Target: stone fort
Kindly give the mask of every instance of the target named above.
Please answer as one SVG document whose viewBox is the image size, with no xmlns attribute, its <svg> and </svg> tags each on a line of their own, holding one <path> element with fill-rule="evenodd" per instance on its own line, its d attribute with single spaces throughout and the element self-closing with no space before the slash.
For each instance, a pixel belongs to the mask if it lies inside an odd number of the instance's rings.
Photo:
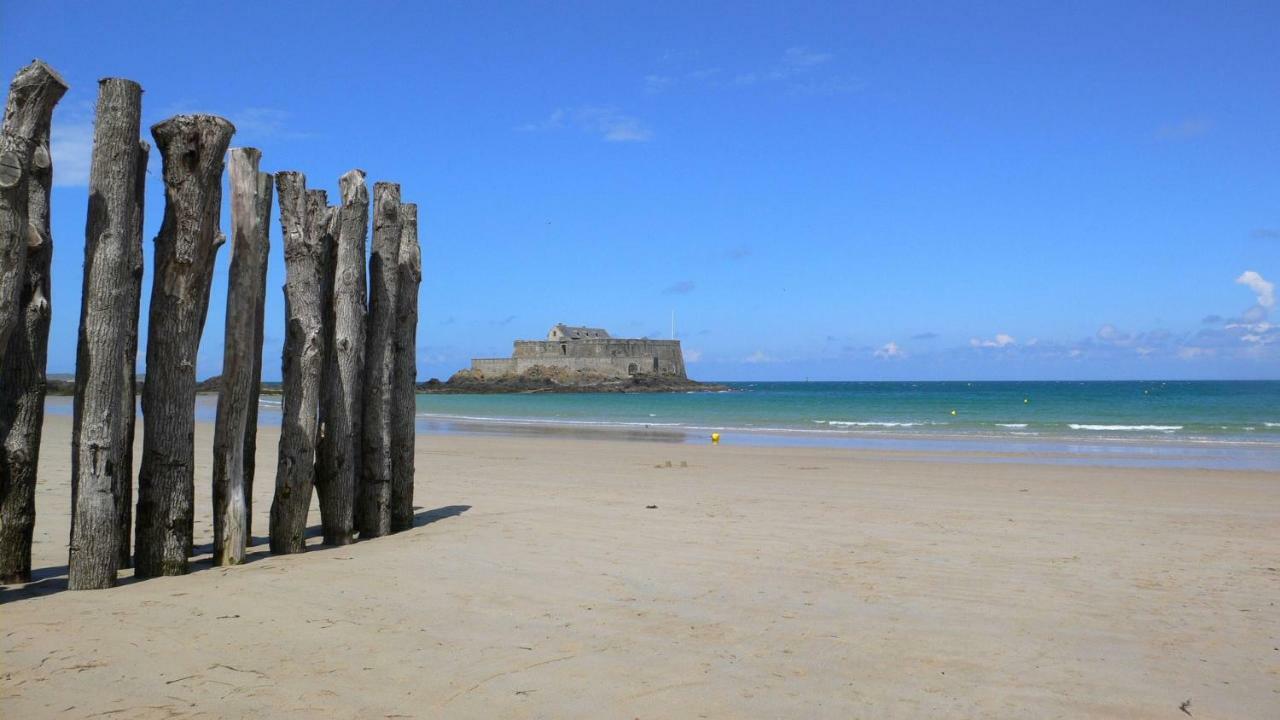
<svg viewBox="0 0 1280 720">
<path fill-rule="evenodd" d="M 568 326 L 561 323 L 551 328 L 545 340 L 516 340 L 511 358 L 477 358 L 472 360 L 471 371 L 489 377 L 522 373 L 534 367 L 596 372 L 609 377 L 623 378 L 638 375 L 657 375 L 687 378 L 679 340 L 622 339 L 612 337 L 602 328 Z"/>
</svg>

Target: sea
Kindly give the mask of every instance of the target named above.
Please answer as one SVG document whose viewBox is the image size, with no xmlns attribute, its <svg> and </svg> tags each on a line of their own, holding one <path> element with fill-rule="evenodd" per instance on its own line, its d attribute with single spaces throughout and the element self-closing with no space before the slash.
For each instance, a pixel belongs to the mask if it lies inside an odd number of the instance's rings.
<svg viewBox="0 0 1280 720">
<path fill-rule="evenodd" d="M 820 446 L 879 451 L 888 459 L 929 457 L 954 462 L 1015 462 L 1280 471 L 1280 381 L 952 382 L 727 382 L 725 390 L 664 393 L 417 395 L 417 432 L 436 435 L 458 434 L 564 436 L 674 443 L 710 443 L 712 433 L 719 435 L 718 445 Z M 260 424 L 279 424 L 279 395 L 261 397 Z M 216 415 L 216 397 L 204 394 L 197 399 L 196 419 L 212 422 Z M 48 398 L 49 412 L 71 414 L 71 398 Z"/>
<path fill-rule="evenodd" d="M 517 434 L 558 433 L 705 444 L 717 432 L 720 444 L 844 446 L 862 449 L 970 456 L 976 461 L 1025 461 L 1137 466 L 1164 466 L 1280 470 L 1280 381 L 951 382 L 730 382 L 724 391 L 645 394 L 418 395 L 419 431 Z"/>
</svg>

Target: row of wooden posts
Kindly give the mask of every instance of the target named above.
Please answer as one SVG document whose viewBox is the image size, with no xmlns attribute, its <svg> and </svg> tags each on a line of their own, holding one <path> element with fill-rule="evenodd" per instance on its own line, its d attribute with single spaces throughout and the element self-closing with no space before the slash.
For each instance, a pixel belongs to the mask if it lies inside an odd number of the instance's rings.
<svg viewBox="0 0 1280 720">
<path fill-rule="evenodd" d="M 402 203 L 397 183 L 374 184 L 372 243 L 365 280 L 370 200 L 363 170 L 352 170 L 340 178 L 341 204 L 331 207 L 323 190 L 308 190 L 301 172 L 260 173 L 260 150 L 234 147 L 229 154 L 231 248 L 223 367 L 214 436 L 212 483 L 215 564 L 238 564 L 249 546 L 272 191 L 278 198 L 286 267 L 282 420 L 269 534 L 272 553 L 302 552 L 313 485 L 319 499 L 324 543 L 339 545 L 406 529 L 413 525 L 416 328 L 421 266 L 416 204 Z M 114 586 L 119 569 L 133 566 L 137 577 L 184 574 L 193 553 L 195 360 L 207 312 L 216 253 L 226 239 L 220 230 L 224 162 L 235 126 L 213 115 L 178 115 L 150 128 L 162 158 L 166 208 L 156 239 L 142 398 L 143 448 L 137 475 L 136 518 L 132 517 L 135 373 L 141 288 L 144 182 L 150 147 L 140 138 L 141 86 L 127 79 L 100 80 L 92 152 L 74 402 L 69 588 L 90 589 Z M 53 167 L 48 145 L 52 112 L 68 86 L 46 63 L 36 61 L 18 72 L 11 84 L 0 134 L 0 507 L 0 583 L 29 582 L 49 324 L 51 237 L 49 203 Z"/>
</svg>

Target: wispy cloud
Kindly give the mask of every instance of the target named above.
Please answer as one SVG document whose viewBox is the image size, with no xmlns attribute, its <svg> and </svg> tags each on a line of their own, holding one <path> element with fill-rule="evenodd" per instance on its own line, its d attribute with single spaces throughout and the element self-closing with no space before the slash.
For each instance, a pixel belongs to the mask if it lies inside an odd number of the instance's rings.
<svg viewBox="0 0 1280 720">
<path fill-rule="evenodd" d="M 68 123 L 53 123 L 50 132 L 50 148 L 53 164 L 53 185 L 60 187 L 79 187 L 88 185 L 92 157 L 93 129 L 92 120 Z"/>
<path fill-rule="evenodd" d="M 703 354 L 701 350 L 693 349 L 685 349 L 683 353 L 685 362 L 688 363 L 696 363 L 701 361 Z"/>
<path fill-rule="evenodd" d="M 490 324 L 498 326 L 506 326 L 512 323 L 518 317 L 514 315 L 510 315 L 498 320 L 491 321 Z"/>
<path fill-rule="evenodd" d="M 521 126 L 521 130 L 531 132 L 573 129 L 597 135 L 606 142 L 644 142 L 652 139 L 653 133 L 643 122 L 636 118 L 625 114 L 613 107 L 588 105 L 572 108 L 561 108 L 556 110 L 544 121 Z"/>
<path fill-rule="evenodd" d="M 1251 233 L 1251 237 L 1255 239 L 1280 240 L 1280 229 L 1270 228 L 1256 228 Z"/>
<path fill-rule="evenodd" d="M 690 280 L 682 280 L 672 284 L 663 290 L 663 294 L 687 294 L 695 290 L 696 284 Z"/>
<path fill-rule="evenodd" d="M 669 88 L 673 82 L 673 78 L 669 76 L 651 74 L 644 77 L 644 87 L 646 92 L 652 94 L 657 94 L 662 92 Z"/>
<path fill-rule="evenodd" d="M 741 245 L 728 249 L 725 254 L 726 258 L 730 260 L 740 260 L 752 255 L 752 250 L 749 246 Z"/>
<path fill-rule="evenodd" d="M 796 68 L 805 68 L 820 65 L 830 61 L 834 56 L 830 53 L 813 51 L 804 47 L 791 47 L 786 50 L 782 61 L 785 66 Z"/>
<path fill-rule="evenodd" d="M 772 82 L 788 82 L 795 91 L 816 94 L 832 94 L 857 89 L 858 83 L 847 79 L 827 77 L 815 78 L 812 74 L 817 68 L 830 62 L 835 57 L 832 53 L 812 50 L 808 48 L 799 46 L 788 48 L 781 58 L 765 69 L 737 73 L 731 83 L 738 86 L 749 86 Z"/>
<path fill-rule="evenodd" d="M 1212 126 L 1208 120 L 1201 118 L 1189 118 L 1173 123 L 1164 125 L 1156 129 L 1154 136 L 1157 141 L 1164 142 L 1176 142 L 1189 140 L 1204 135 L 1209 132 Z"/>
<path fill-rule="evenodd" d="M 776 359 L 761 350 L 756 350 L 755 352 L 743 359 L 743 362 L 750 364 L 760 364 L 776 362 Z"/>
<path fill-rule="evenodd" d="M 938 334 L 934 332 L 922 332 L 911 336 L 911 340 L 932 340 L 937 338 Z"/>
</svg>

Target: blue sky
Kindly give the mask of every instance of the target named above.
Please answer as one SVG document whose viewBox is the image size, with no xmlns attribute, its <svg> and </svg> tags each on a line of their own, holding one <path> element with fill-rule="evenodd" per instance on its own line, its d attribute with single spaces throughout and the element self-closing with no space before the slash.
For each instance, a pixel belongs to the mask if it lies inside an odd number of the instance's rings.
<svg viewBox="0 0 1280 720">
<path fill-rule="evenodd" d="M 144 85 L 144 127 L 180 112 L 218 112 L 239 127 L 232 144 L 260 147 L 265 171 L 300 170 L 335 198 L 338 177 L 353 166 L 402 185 L 404 199 L 420 204 L 424 271 L 420 315 L 420 377 L 445 377 L 475 356 L 506 356 L 513 338 L 541 337 L 554 322 L 600 325 L 622 336 L 667 336 L 673 310 L 692 376 L 708 379 L 1280 378 L 1280 315 L 1274 297 L 1280 270 L 1280 8 L 1275 2 L 1123 3 L 452 3 L 41 3 L 0 5 L 0 65 L 9 74 L 36 56 L 56 67 L 73 86 L 55 113 L 55 290 L 49 371 L 73 372 L 79 307 L 89 146 L 98 77 L 128 77 Z M 264 377 L 278 379 L 283 309 L 279 228 L 273 218 Z M 228 247 L 222 248 L 198 369 L 200 377 L 220 372 Z M 164 207 L 158 153 L 152 153 L 144 241 L 148 256 Z M 142 316 L 145 327 L 152 268 L 147 264 Z"/>
</svg>

